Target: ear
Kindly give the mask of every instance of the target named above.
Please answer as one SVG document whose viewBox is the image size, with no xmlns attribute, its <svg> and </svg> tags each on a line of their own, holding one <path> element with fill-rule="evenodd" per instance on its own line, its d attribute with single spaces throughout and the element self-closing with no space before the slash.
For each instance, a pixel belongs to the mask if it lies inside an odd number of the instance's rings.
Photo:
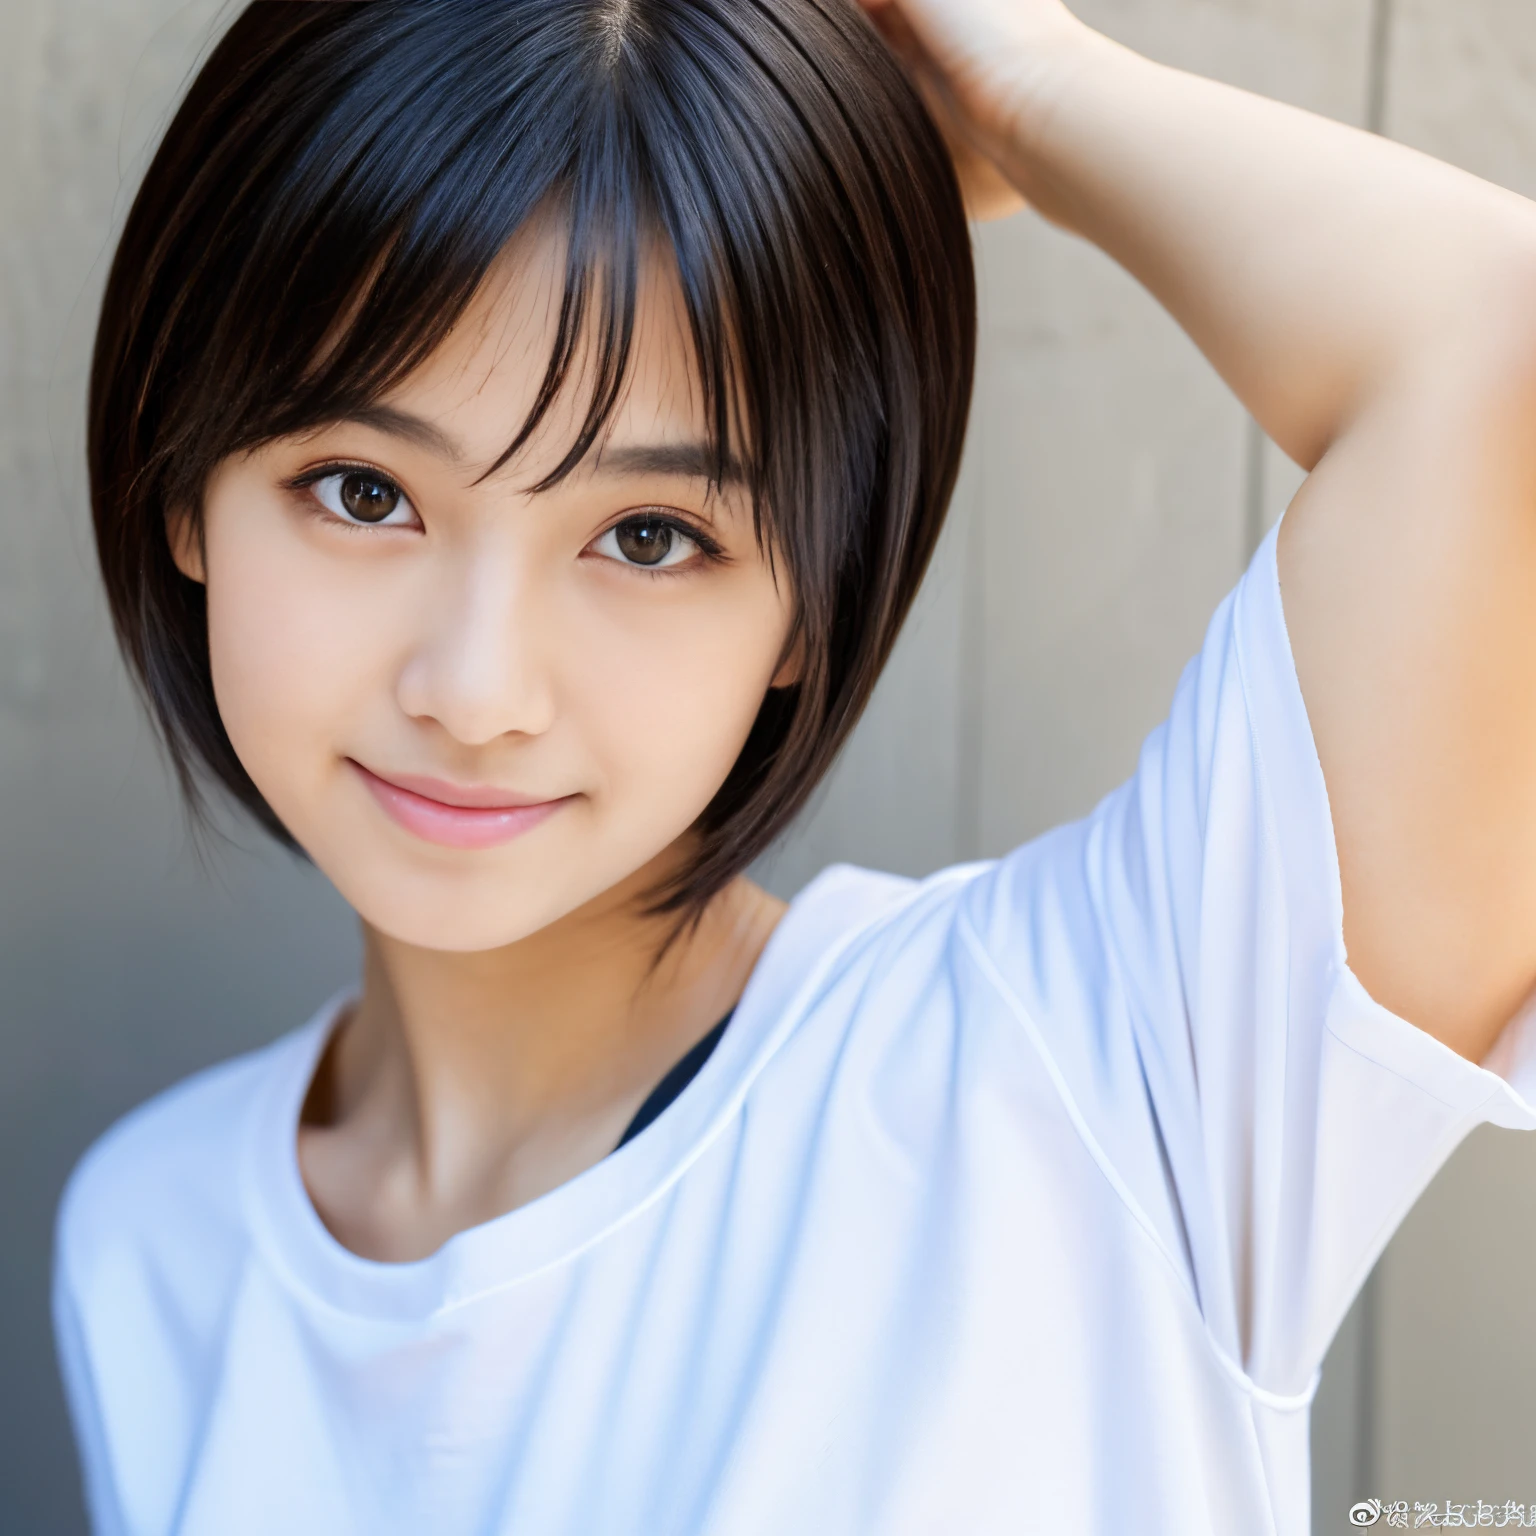
<svg viewBox="0 0 1536 1536">
<path fill-rule="evenodd" d="M 206 584 L 206 578 L 201 527 L 188 509 L 168 511 L 165 518 L 165 533 L 174 563 L 183 576 L 200 584 Z"/>
</svg>

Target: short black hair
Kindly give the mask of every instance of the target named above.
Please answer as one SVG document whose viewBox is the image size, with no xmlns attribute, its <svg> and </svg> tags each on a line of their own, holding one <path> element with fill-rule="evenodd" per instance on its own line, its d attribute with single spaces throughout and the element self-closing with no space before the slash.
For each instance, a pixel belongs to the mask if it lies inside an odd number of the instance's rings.
<svg viewBox="0 0 1536 1536">
<path fill-rule="evenodd" d="M 197 519 L 209 473 L 225 457 L 365 408 L 429 356 L 458 319 L 511 239 L 538 213 L 556 213 L 569 235 L 564 304 L 542 391 L 507 452 L 526 441 L 563 385 L 584 338 L 598 361 L 587 416 L 551 484 L 589 451 L 618 399 L 629 358 L 642 253 L 658 236 L 676 261 L 718 468 L 739 460 L 751 491 L 759 533 L 791 580 L 800 681 L 768 692 L 739 760 L 698 821 L 696 856 L 657 904 L 695 914 L 783 831 L 825 773 L 865 706 L 928 565 L 956 479 L 975 368 L 975 282 L 968 230 L 951 158 L 910 81 L 852 0 L 256 0 L 235 19 L 187 90 L 133 202 L 107 281 L 90 382 L 88 459 L 99 560 L 119 640 L 194 811 L 210 777 L 285 845 L 295 845 L 239 762 L 218 715 L 210 673 L 205 590 L 175 568 L 165 526 L 172 510 Z"/>
</svg>

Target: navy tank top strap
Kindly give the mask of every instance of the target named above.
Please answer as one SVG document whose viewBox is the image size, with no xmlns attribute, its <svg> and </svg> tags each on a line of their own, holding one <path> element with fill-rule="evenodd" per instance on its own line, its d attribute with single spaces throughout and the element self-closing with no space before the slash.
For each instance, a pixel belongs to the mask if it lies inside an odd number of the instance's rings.
<svg viewBox="0 0 1536 1536">
<path fill-rule="evenodd" d="M 623 1146 L 659 1116 L 681 1093 L 702 1067 L 719 1042 L 731 1017 L 729 1012 L 715 1027 L 684 1054 L 660 1081 L 634 1115 L 615 1148 Z"/>
</svg>

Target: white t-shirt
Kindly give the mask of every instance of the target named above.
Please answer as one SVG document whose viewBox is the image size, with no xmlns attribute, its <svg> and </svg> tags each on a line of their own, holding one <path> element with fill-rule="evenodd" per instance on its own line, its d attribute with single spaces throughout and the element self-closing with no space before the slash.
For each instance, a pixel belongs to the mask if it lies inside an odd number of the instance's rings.
<svg viewBox="0 0 1536 1536">
<path fill-rule="evenodd" d="M 314 1214 L 296 1166 L 296 1116 L 337 1004 L 271 1047 L 202 1074 L 131 1114 L 87 1155 L 66 1193 L 58 1239 L 55 1312 L 97 1530 L 139 1536 L 415 1536 L 1016 1536 L 1031 1532 L 1243 1536 L 1308 1530 L 1307 1410 L 1328 1341 L 1388 1236 L 1454 1146 L 1479 1121 L 1536 1126 L 1536 1024 L 1517 1020 L 1495 1048 L 1500 1073 L 1470 1063 L 1373 1002 L 1346 966 L 1330 812 L 1284 629 L 1271 536 L 1213 623 L 1133 778 L 1092 813 L 1003 858 L 913 882 L 839 866 L 806 888 L 775 933 L 719 1046 L 681 1096 L 635 1140 L 559 1188 L 405 1265 L 365 1261 L 340 1247 Z"/>
</svg>

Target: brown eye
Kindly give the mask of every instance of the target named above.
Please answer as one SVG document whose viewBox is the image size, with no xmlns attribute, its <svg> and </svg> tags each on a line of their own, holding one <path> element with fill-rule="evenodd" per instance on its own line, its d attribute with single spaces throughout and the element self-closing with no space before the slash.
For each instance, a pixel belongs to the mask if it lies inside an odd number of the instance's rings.
<svg viewBox="0 0 1536 1536">
<path fill-rule="evenodd" d="M 401 488 L 388 475 L 364 468 L 340 468 L 320 473 L 309 479 L 310 491 L 315 500 L 339 521 L 350 526 L 419 526 L 413 507 Z"/>
<path fill-rule="evenodd" d="M 349 472 L 340 478 L 339 495 L 342 506 L 347 514 L 358 521 L 371 524 L 384 521 L 399 507 L 402 497 L 399 488 L 386 480 L 364 472 Z"/>
<path fill-rule="evenodd" d="M 687 531 L 671 518 L 653 514 L 636 514 L 609 528 L 595 543 L 596 552 L 620 565 L 655 571 L 692 562 L 693 557 L 702 553 L 715 555 L 708 541 Z"/>
<path fill-rule="evenodd" d="M 644 566 L 656 566 L 664 563 L 676 544 L 681 542 L 676 531 L 670 524 L 653 519 L 632 519 L 617 526 L 614 531 L 616 545 L 623 558 L 631 563 Z"/>
</svg>

